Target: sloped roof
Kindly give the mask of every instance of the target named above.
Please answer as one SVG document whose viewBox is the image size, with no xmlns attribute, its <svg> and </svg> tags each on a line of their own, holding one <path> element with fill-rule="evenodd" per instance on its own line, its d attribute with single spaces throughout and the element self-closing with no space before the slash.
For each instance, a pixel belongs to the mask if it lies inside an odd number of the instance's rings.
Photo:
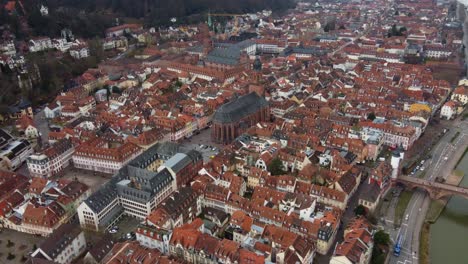
<svg viewBox="0 0 468 264">
<path fill-rule="evenodd" d="M 60 254 L 62 250 L 69 246 L 73 241 L 82 232 L 79 226 L 71 224 L 63 224 L 56 230 L 41 244 L 39 248 L 46 254 L 53 259 Z"/>
<path fill-rule="evenodd" d="M 260 109 L 268 106 L 268 103 L 265 98 L 261 97 L 256 93 L 252 91 L 252 93 L 239 97 L 232 101 L 225 104 L 218 108 L 213 118 L 214 122 L 223 123 L 229 123 L 238 121 L 247 116 L 254 113 Z"/>
</svg>

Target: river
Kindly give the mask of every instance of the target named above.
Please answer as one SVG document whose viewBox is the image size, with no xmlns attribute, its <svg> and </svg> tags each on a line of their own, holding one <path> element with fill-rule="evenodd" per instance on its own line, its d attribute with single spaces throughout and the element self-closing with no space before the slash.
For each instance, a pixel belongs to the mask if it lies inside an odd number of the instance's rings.
<svg viewBox="0 0 468 264">
<path fill-rule="evenodd" d="M 450 200 L 442 213 L 435 223 L 431 226 L 430 255 L 432 264 L 464 264 L 468 263 L 468 246 L 467 242 L 468 232 L 468 200 L 454 195 Z M 459 164 L 457 168 L 465 173 L 465 176 L 460 184 L 462 186 L 468 186 L 468 153 Z"/>
</svg>

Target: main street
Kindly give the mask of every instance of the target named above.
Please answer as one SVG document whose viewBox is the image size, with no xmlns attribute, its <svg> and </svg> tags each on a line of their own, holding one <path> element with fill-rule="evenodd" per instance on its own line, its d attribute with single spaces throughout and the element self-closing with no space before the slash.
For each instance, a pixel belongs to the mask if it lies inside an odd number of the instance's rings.
<svg viewBox="0 0 468 264">
<path fill-rule="evenodd" d="M 393 226 L 387 226 L 387 232 L 389 232 L 393 241 L 396 242 L 400 234 L 403 240 L 401 255 L 397 257 L 391 254 L 389 263 L 402 264 L 414 264 L 418 263 L 419 247 L 419 241 L 420 231 L 424 222 L 426 214 L 430 204 L 430 198 L 423 190 L 416 190 L 413 195 L 405 211 L 402 223 L 399 229 L 394 229 Z M 459 159 L 462 155 L 468 144 L 468 122 L 458 119 L 449 123 L 449 131 L 444 135 L 431 153 L 431 159 L 427 160 L 425 165 L 427 168 L 424 177 L 427 180 L 434 181 L 438 176 L 446 179 L 456 165 Z M 460 133 L 453 142 L 451 142 L 458 131 Z"/>
</svg>

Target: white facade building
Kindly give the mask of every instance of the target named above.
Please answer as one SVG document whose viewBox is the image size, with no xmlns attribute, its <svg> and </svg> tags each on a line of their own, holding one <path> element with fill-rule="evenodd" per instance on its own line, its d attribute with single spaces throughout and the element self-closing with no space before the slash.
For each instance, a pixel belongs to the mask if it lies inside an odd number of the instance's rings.
<svg viewBox="0 0 468 264">
<path fill-rule="evenodd" d="M 31 175 L 35 177 L 43 177 L 47 178 L 57 174 L 68 166 L 72 157 L 74 151 L 74 147 L 70 139 L 62 139 L 56 143 L 52 146 L 41 153 L 34 154 L 30 156 L 27 160 L 28 169 Z"/>
<path fill-rule="evenodd" d="M 64 224 L 55 231 L 33 252 L 31 256 L 37 258 L 42 258 L 56 263 L 65 264 L 70 263 L 83 253 L 86 249 L 86 242 L 85 238 L 84 233 L 77 225 L 69 224 Z"/>
</svg>

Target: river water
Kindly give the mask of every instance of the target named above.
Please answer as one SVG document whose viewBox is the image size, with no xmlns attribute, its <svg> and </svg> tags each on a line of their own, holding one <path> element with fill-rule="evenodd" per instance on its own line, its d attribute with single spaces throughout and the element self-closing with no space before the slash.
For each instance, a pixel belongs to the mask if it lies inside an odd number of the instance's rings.
<svg viewBox="0 0 468 264">
<path fill-rule="evenodd" d="M 468 264 L 468 200 L 454 195 L 450 200 L 435 224 L 431 225 L 430 255 L 431 259 L 431 264 Z M 457 168 L 465 173 L 465 176 L 459 186 L 468 186 L 468 153 L 459 164 Z"/>
</svg>

